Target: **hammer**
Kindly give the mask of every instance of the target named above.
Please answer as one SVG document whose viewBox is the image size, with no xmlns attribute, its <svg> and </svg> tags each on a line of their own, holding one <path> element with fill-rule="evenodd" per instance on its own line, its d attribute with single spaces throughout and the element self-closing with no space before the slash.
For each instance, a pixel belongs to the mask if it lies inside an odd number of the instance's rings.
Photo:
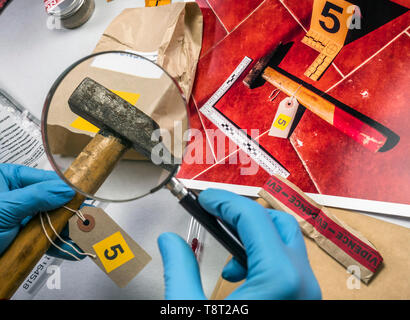
<svg viewBox="0 0 410 320">
<path fill-rule="evenodd" d="M 327 122 L 365 147 L 373 152 L 377 152 L 386 144 L 387 138 L 384 134 L 352 114 L 347 112 L 339 107 L 283 74 L 268 65 L 271 61 L 278 53 L 280 45 L 277 48 L 259 60 L 242 82 L 252 90 L 259 84 L 261 80 L 265 80 L 288 95 L 296 98 L 298 102 Z"/>
<path fill-rule="evenodd" d="M 153 132 L 159 128 L 158 124 L 144 113 L 103 86 L 89 78 L 85 78 L 71 95 L 68 102 L 71 110 L 78 115 L 101 129 L 68 168 L 64 174 L 67 179 L 80 190 L 87 194 L 94 194 L 113 170 L 116 164 L 128 149 L 132 148 L 149 159 L 153 160 L 152 149 L 159 144 L 151 140 Z M 7 299 L 11 297 L 49 247 L 50 244 L 43 231 L 39 217 L 37 215 L 27 224 L 0 258 L 0 299 Z M 170 163 L 162 164 L 162 167 L 170 172 L 170 178 L 167 182 L 167 187 L 180 201 L 181 205 L 205 227 L 229 252 L 235 256 L 242 265 L 246 266 L 246 253 L 236 234 L 201 207 L 195 194 L 186 188 L 173 176 L 179 168 L 172 154 L 162 145 L 162 159 L 170 159 Z M 51 222 L 57 232 L 61 232 L 73 214 L 69 209 L 59 208 L 50 213 Z M 65 206 L 74 210 L 78 210 L 85 199 L 84 195 L 77 193 L 74 198 Z M 55 236 L 50 227 L 46 225 L 47 234 L 54 240 Z"/>
</svg>

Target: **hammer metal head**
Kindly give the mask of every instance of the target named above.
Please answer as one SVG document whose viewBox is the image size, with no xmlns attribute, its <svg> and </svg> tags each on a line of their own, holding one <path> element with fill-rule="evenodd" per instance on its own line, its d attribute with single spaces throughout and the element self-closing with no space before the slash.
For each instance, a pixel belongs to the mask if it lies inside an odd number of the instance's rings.
<svg viewBox="0 0 410 320">
<path fill-rule="evenodd" d="M 70 97 L 68 101 L 69 107 L 73 112 L 99 128 L 106 134 L 110 134 L 121 137 L 125 144 L 130 143 L 133 148 L 148 159 L 152 159 L 152 149 L 158 145 L 158 141 L 152 141 L 153 132 L 161 127 L 151 118 L 140 110 L 95 81 L 89 78 L 85 78 L 75 90 Z M 175 169 L 175 165 L 160 165 L 170 171 Z M 164 146 L 163 151 L 169 153 L 169 158 L 171 163 L 175 163 L 171 154 Z"/>
<path fill-rule="evenodd" d="M 263 82 L 262 76 L 264 71 L 269 65 L 273 63 L 273 64 L 278 65 L 281 60 L 282 60 L 283 56 L 284 46 L 280 43 L 276 48 L 260 59 L 256 63 L 249 73 L 244 79 L 243 82 L 248 88 L 253 89 L 261 85 Z"/>
</svg>

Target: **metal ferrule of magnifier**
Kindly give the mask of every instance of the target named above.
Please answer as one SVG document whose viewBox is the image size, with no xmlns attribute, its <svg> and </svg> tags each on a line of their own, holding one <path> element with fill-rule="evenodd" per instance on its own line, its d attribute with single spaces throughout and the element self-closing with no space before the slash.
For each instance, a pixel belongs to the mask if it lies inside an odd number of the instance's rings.
<svg viewBox="0 0 410 320">
<path fill-rule="evenodd" d="M 167 187 L 171 192 L 174 196 L 178 198 L 178 200 L 182 200 L 184 197 L 188 195 L 188 191 L 185 187 L 178 179 L 174 178 L 173 178 L 168 182 Z"/>
</svg>

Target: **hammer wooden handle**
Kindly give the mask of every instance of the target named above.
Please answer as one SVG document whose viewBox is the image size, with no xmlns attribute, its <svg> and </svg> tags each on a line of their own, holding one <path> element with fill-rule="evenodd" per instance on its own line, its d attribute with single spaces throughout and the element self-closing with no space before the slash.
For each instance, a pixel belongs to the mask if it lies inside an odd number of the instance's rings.
<svg viewBox="0 0 410 320">
<path fill-rule="evenodd" d="M 10 299 L 14 293 L 32 270 L 37 262 L 48 249 L 50 244 L 43 231 L 40 220 L 37 214 L 26 226 L 19 234 L 5 252 L 0 257 L 0 299 Z M 119 139 L 112 136 L 105 136 L 97 134 L 89 143 L 66 171 L 65 175 L 70 182 L 82 191 L 91 194 L 95 193 L 111 172 L 115 165 L 123 155 L 127 148 Z M 62 231 L 73 214 L 68 210 L 64 208 L 59 208 L 49 213 L 53 226 L 58 233 Z M 75 210 L 79 208 L 85 199 L 83 195 L 77 193 L 75 196 L 66 206 Z M 45 222 L 45 227 L 49 236 L 54 240 L 55 236 L 50 227 Z"/>
<path fill-rule="evenodd" d="M 264 79 L 290 96 L 294 96 L 301 104 L 324 120 L 338 129 L 373 152 L 377 152 L 386 143 L 387 139 L 381 132 L 349 113 L 341 109 L 332 103 L 325 99 L 279 72 L 268 66 L 264 71 L 262 76 Z"/>
</svg>

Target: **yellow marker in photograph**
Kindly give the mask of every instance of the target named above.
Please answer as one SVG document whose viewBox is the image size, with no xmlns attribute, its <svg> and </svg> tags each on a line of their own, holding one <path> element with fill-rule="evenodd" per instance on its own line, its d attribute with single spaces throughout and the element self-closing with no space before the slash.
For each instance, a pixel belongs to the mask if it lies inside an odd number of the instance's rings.
<svg viewBox="0 0 410 320">
<path fill-rule="evenodd" d="M 292 118 L 286 115 L 282 114 L 280 114 L 274 123 L 273 126 L 283 131 L 287 128 L 290 123 L 292 119 Z"/>
</svg>

